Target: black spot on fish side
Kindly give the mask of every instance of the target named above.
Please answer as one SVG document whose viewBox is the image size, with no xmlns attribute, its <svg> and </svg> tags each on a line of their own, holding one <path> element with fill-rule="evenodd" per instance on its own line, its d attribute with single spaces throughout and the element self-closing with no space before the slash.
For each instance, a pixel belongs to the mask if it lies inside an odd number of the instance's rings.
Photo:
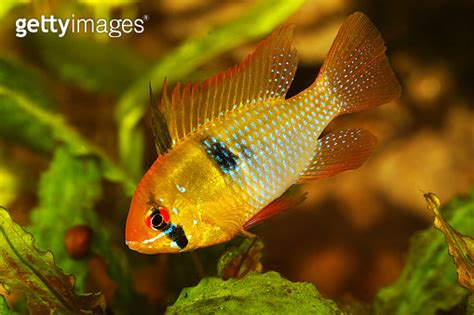
<svg viewBox="0 0 474 315">
<path fill-rule="evenodd" d="M 201 141 L 205 147 L 208 154 L 218 165 L 221 170 L 226 173 L 237 168 L 238 157 L 234 154 L 227 148 L 223 142 L 213 137 L 208 137 Z"/>
</svg>

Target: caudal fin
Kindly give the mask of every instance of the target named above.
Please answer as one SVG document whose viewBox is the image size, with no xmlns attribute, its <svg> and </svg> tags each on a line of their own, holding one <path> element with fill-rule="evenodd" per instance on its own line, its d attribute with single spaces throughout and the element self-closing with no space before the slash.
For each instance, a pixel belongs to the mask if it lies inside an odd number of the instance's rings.
<svg viewBox="0 0 474 315">
<path fill-rule="evenodd" d="M 363 13 L 357 12 L 348 17 L 340 29 L 323 65 L 315 83 L 329 88 L 341 105 L 341 114 L 359 111 L 386 103 L 398 98 L 401 92 L 401 88 L 385 55 L 386 48 L 380 33 L 368 18 Z"/>
</svg>

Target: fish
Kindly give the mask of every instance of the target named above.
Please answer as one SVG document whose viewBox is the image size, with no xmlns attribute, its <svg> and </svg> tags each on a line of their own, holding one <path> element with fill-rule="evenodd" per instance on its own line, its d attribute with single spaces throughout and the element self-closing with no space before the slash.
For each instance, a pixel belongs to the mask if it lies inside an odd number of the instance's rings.
<svg viewBox="0 0 474 315">
<path fill-rule="evenodd" d="M 324 130 L 331 120 L 340 115 L 368 109 L 396 100 L 401 95 L 401 88 L 385 54 L 386 49 L 382 36 L 370 20 L 362 12 L 354 12 L 343 22 L 314 82 L 307 89 L 286 100 L 286 94 L 293 80 L 297 67 L 297 52 L 292 43 L 293 25 L 279 27 L 258 45 L 255 50 L 239 64 L 204 81 L 175 86 L 170 98 L 165 80 L 159 104 L 152 96 L 152 127 L 158 156 L 138 184 L 132 198 L 125 228 L 126 243 L 131 250 L 146 254 L 179 253 L 226 242 L 240 235 L 254 236 L 248 229 L 292 207 L 305 198 L 299 195 L 287 196 L 283 194 L 291 186 L 331 176 L 361 166 L 375 148 L 377 138 L 368 131 L 358 128 L 337 130 L 322 136 Z"/>
</svg>

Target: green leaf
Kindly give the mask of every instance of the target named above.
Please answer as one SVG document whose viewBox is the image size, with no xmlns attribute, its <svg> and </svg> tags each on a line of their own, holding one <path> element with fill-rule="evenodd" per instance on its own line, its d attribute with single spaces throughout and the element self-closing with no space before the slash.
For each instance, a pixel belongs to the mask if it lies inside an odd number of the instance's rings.
<svg viewBox="0 0 474 315">
<path fill-rule="evenodd" d="M 0 294 L 0 314 L 5 315 L 17 315 L 22 314 L 10 308 L 9 307 L 5 297 Z M 26 308 L 25 306 L 25 310 L 26 312 Z"/>
<path fill-rule="evenodd" d="M 19 193 L 20 183 L 21 182 L 18 169 L 20 168 L 15 162 L 9 161 L 7 155 L 6 157 L 2 149 L 0 149 L 0 205 L 7 206 L 16 198 Z"/>
<path fill-rule="evenodd" d="M 143 130 L 137 126 L 146 112 L 148 101 L 148 85 L 150 81 L 155 91 L 161 91 L 164 78 L 167 77 L 169 83 L 185 78 L 198 67 L 224 51 L 231 49 L 249 41 L 267 34 L 292 14 L 303 4 L 303 0 L 288 1 L 284 0 L 260 0 L 257 4 L 247 10 L 245 14 L 236 19 L 217 27 L 213 30 L 199 35 L 187 41 L 170 53 L 159 62 L 152 66 L 150 71 L 146 73 L 127 90 L 123 94 L 119 102 L 116 115 L 119 125 L 119 150 L 122 163 L 135 177 L 141 176 L 143 167 L 144 137 Z"/>
<path fill-rule="evenodd" d="M 387 315 L 397 314 L 401 315 L 410 314 L 431 315 L 440 310 L 448 310 L 462 302 L 468 291 L 458 285 L 455 265 L 448 253 L 448 247 L 445 241 L 444 235 L 432 227 L 420 233 L 413 237 L 406 265 L 399 279 L 389 286 L 379 291 L 374 304 L 374 314 Z M 474 191 L 468 198 L 463 200 L 454 200 L 440 212 L 453 228 L 467 235 L 474 235 Z"/>
<path fill-rule="evenodd" d="M 130 83 L 137 79 L 147 68 L 147 62 L 144 57 L 128 47 L 118 44 L 114 41 L 97 41 L 90 37 L 84 37 L 72 36 L 61 38 L 55 35 L 44 35 L 33 37 L 35 49 L 45 64 L 62 80 L 72 82 L 89 91 L 100 91 L 105 90 L 119 93 L 128 87 Z"/>
<path fill-rule="evenodd" d="M 0 137 L 24 144 L 40 151 L 52 151 L 54 143 L 51 130 L 46 126 L 37 123 L 34 117 L 27 111 L 18 106 L 17 100 L 9 95 L 0 95 L 0 117 L 7 118 L 2 120 L 0 127 Z M 35 100 L 36 105 L 40 108 L 49 109 L 53 107 L 52 103 L 46 92 L 47 88 L 42 83 L 42 78 L 30 70 L 26 67 L 0 56 L 0 86 Z"/>
<path fill-rule="evenodd" d="M 56 151 L 49 168 L 41 177 L 39 188 L 39 206 L 31 212 L 31 224 L 30 231 L 35 237 L 39 247 L 53 250 L 55 254 L 57 264 L 66 272 L 76 276 L 78 288 L 83 290 L 85 278 L 88 271 L 87 261 L 75 260 L 69 256 L 64 243 L 66 232 L 75 225 L 84 224 L 91 227 L 99 225 L 97 214 L 94 211 L 94 206 L 102 192 L 100 171 L 95 160 L 89 157 L 76 157 L 65 147 L 60 147 Z M 95 240 L 102 238 L 95 230 Z"/>
<path fill-rule="evenodd" d="M 92 311 L 105 313 L 105 301 L 102 295 L 98 294 L 78 295 L 74 292 L 74 277 L 65 275 L 55 264 L 51 252 L 42 252 L 35 247 L 33 237 L 17 224 L 13 222 L 8 212 L 0 207 L 0 284 L 4 285 L 10 290 L 15 290 L 25 295 L 28 301 L 29 310 L 34 314 L 45 313 L 49 314 L 51 310 L 61 313 L 85 312 Z"/>
<path fill-rule="evenodd" d="M 244 238 L 240 245 L 232 248 L 225 252 L 219 259 L 217 268 L 219 277 L 223 278 L 225 280 L 232 278 L 237 278 L 239 279 L 251 272 L 261 272 L 263 268 L 261 262 L 263 254 L 262 253 L 265 244 L 257 237 L 252 238 Z"/>
<path fill-rule="evenodd" d="M 83 156 L 74 154 L 68 147 L 62 146 L 57 149 L 49 169 L 41 176 L 39 191 L 39 206 L 31 212 L 31 231 L 36 238 L 39 245 L 43 248 L 52 249 L 55 254 L 57 264 L 67 272 L 75 275 L 77 279 L 77 285 L 80 290 L 84 290 L 86 277 L 89 269 L 87 259 L 78 260 L 71 258 L 64 244 L 66 234 L 71 228 L 80 225 L 87 225 L 93 232 L 93 237 L 91 245 L 91 251 L 103 257 L 107 263 L 110 276 L 120 285 L 117 294 L 118 305 L 126 304 L 132 305 L 139 299 L 133 289 L 132 278 L 129 267 L 121 252 L 111 245 L 110 237 L 106 226 L 100 221 L 94 209 L 95 204 L 102 194 L 101 179 L 101 172 L 95 157 L 89 155 Z"/>
<path fill-rule="evenodd" d="M 294 283 L 282 278 L 277 272 L 268 272 L 263 274 L 250 274 L 240 280 L 232 279 L 225 281 L 219 278 L 204 278 L 195 288 L 187 288 L 183 290 L 174 305 L 167 309 L 166 314 L 287 314 L 341 314 L 334 302 L 323 298 L 313 285 L 308 283 Z"/>
<path fill-rule="evenodd" d="M 0 314 L 8 315 L 15 314 L 8 306 L 8 305 L 4 297 L 2 296 L 0 296 Z"/>
</svg>

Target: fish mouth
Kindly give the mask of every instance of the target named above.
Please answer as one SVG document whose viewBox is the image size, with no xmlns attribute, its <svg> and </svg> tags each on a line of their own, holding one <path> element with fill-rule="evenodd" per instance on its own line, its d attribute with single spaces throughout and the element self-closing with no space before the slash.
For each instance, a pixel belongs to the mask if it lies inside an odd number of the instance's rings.
<svg viewBox="0 0 474 315">
<path fill-rule="evenodd" d="M 146 244 L 140 241 L 130 241 L 126 240 L 125 243 L 131 250 L 138 252 L 142 254 L 153 255 L 159 254 L 176 253 L 180 253 L 185 251 L 185 250 L 178 247 L 177 248 L 169 247 L 157 247 L 151 244 Z"/>
<path fill-rule="evenodd" d="M 125 243 L 131 250 L 144 254 L 148 254 L 150 255 L 157 254 L 160 252 L 158 251 L 150 245 L 144 244 L 142 242 L 134 241 L 130 241 L 126 240 Z"/>
</svg>

